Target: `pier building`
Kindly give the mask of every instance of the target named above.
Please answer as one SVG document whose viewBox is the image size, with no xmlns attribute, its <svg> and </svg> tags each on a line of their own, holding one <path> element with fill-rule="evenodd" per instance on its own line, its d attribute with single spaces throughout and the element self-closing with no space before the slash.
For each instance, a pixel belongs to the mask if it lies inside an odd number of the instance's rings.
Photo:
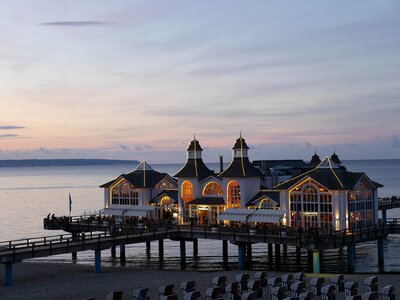
<svg viewBox="0 0 400 300">
<path fill-rule="evenodd" d="M 101 213 L 121 217 L 145 217 L 157 220 L 175 222 L 179 224 L 192 223 L 200 225 L 210 225 L 228 221 L 247 223 L 251 225 L 267 223 L 276 223 L 290 227 L 314 228 L 333 230 L 364 228 L 378 223 L 378 188 L 383 186 L 373 181 L 364 172 L 349 172 L 342 164 L 336 152 L 322 160 L 315 152 L 309 163 L 299 160 L 262 160 L 251 162 L 249 158 L 249 147 L 240 133 L 232 148 L 232 160 L 224 171 L 222 162 L 219 173 L 209 169 L 202 159 L 203 150 L 198 140 L 194 137 L 187 149 L 187 160 L 183 167 L 173 176 L 153 170 L 151 166 L 144 161 L 131 173 L 121 175 L 117 178 L 100 186 L 105 189 L 104 197 L 105 207 Z M 258 212 L 254 218 L 254 209 L 273 209 L 279 212 Z"/>
<path fill-rule="evenodd" d="M 135 170 L 127 174 L 122 174 L 116 178 L 100 186 L 104 191 L 104 209 L 100 210 L 103 215 L 111 215 L 119 219 L 134 217 L 145 217 L 164 220 L 171 220 L 177 216 L 178 209 L 177 182 L 174 178 L 167 174 L 156 171 L 146 162 L 142 162 L 137 166 Z"/>
</svg>

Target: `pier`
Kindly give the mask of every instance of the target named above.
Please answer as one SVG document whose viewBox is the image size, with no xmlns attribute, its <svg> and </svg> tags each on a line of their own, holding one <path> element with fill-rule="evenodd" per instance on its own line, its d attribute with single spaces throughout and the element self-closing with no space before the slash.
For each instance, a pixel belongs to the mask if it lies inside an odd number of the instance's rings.
<svg viewBox="0 0 400 300">
<path fill-rule="evenodd" d="M 306 249 L 310 252 L 314 273 L 320 273 L 320 252 L 324 250 L 348 247 L 349 272 L 354 272 L 355 258 L 355 245 L 364 242 L 378 240 L 378 258 L 380 263 L 384 263 L 383 240 L 388 234 L 400 234 L 400 223 L 395 219 L 387 219 L 385 223 L 363 229 L 330 232 L 329 235 L 283 227 L 281 228 L 262 229 L 227 227 L 223 226 L 203 227 L 199 226 L 181 225 L 147 228 L 136 228 L 126 225 L 116 225 L 116 233 L 110 233 L 110 224 L 104 222 L 81 220 L 62 221 L 61 219 L 45 221 L 45 229 L 67 229 L 60 226 L 67 226 L 72 233 L 68 234 L 48 236 L 36 238 L 2 242 L 0 244 L 0 261 L 5 267 L 6 280 L 5 284 L 11 287 L 13 275 L 13 264 L 27 259 L 90 250 L 95 251 L 95 272 L 101 273 L 101 250 L 120 246 L 120 260 L 125 259 L 125 245 L 137 243 L 149 243 L 156 240 L 163 247 L 159 247 L 159 259 L 163 259 L 164 248 L 163 241 L 169 239 L 180 242 L 180 250 L 181 264 L 185 265 L 186 255 L 186 242 L 192 242 L 196 254 L 199 240 L 204 239 L 222 240 L 222 247 L 223 259 L 227 261 L 227 241 L 238 246 L 238 268 L 244 268 L 246 258 L 251 260 L 251 244 L 258 243 L 268 244 L 268 256 L 272 255 L 270 250 L 275 244 L 276 264 L 280 261 L 280 255 L 281 245 Z M 86 232 L 85 237 L 78 239 L 77 232 Z M 103 233 L 98 231 L 104 229 Z"/>
</svg>

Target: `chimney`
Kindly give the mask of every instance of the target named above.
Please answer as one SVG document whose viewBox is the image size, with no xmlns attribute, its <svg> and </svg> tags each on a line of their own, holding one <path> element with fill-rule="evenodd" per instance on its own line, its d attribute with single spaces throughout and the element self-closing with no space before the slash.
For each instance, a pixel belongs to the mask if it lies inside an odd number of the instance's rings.
<svg viewBox="0 0 400 300">
<path fill-rule="evenodd" d="M 219 156 L 220 168 L 220 173 L 223 172 L 224 168 L 223 163 L 223 155 L 221 155 Z"/>
</svg>

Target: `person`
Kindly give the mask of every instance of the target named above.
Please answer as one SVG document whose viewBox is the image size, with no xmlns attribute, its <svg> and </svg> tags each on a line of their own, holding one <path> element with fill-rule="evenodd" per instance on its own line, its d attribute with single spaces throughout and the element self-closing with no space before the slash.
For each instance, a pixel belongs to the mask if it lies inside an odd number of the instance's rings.
<svg viewBox="0 0 400 300">
<path fill-rule="evenodd" d="M 83 231 L 81 234 L 81 240 L 84 241 L 85 239 L 85 234 Z"/>
</svg>

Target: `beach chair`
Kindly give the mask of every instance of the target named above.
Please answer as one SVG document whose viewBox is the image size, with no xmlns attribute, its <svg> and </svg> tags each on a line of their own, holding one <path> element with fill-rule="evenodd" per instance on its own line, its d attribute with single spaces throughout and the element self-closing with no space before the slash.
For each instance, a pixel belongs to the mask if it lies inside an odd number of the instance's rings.
<svg viewBox="0 0 400 300">
<path fill-rule="evenodd" d="M 378 277 L 376 276 L 372 276 L 367 278 L 364 280 L 364 293 L 375 292 L 379 291 L 378 290 Z"/>
<path fill-rule="evenodd" d="M 150 288 L 138 288 L 133 291 L 133 295 L 132 299 L 135 300 L 147 300 L 150 298 L 147 296 L 149 289 Z"/>
<path fill-rule="evenodd" d="M 254 300 L 258 297 L 257 296 L 255 292 L 247 292 L 241 295 L 241 300 Z"/>
<path fill-rule="evenodd" d="M 345 298 L 352 296 L 353 296 L 357 295 L 358 289 L 358 282 L 354 281 L 348 281 L 344 283 L 344 294 Z"/>
<path fill-rule="evenodd" d="M 242 292 L 247 290 L 247 283 L 250 277 L 248 273 L 247 275 L 246 273 L 244 274 L 238 274 L 235 279 L 236 279 L 237 282 L 239 282 L 239 290 L 242 291 Z"/>
<path fill-rule="evenodd" d="M 194 290 L 196 291 L 193 291 L 185 293 L 184 297 L 181 299 L 186 300 L 195 300 L 201 297 L 201 295 L 200 291 Z"/>
<path fill-rule="evenodd" d="M 227 277 L 225 276 L 217 276 L 213 278 L 212 281 L 214 287 L 220 287 L 222 292 L 225 293 L 225 288 L 227 280 Z"/>
<path fill-rule="evenodd" d="M 305 288 L 305 282 L 294 282 L 296 283 L 292 283 L 290 287 L 290 292 L 292 297 L 298 297 L 299 295 L 300 294 L 304 292 Z"/>
<path fill-rule="evenodd" d="M 313 298 L 313 294 L 311 292 L 305 291 L 307 292 L 300 293 L 298 297 L 299 299 L 300 300 L 312 300 Z"/>
<path fill-rule="evenodd" d="M 271 300 L 283 300 L 284 297 L 285 299 L 285 287 L 281 286 L 276 286 L 272 288 L 271 295 Z"/>
<path fill-rule="evenodd" d="M 321 300 L 335 300 L 336 295 L 335 294 L 336 288 L 334 284 L 330 284 L 323 286 L 321 289 Z"/>
<path fill-rule="evenodd" d="M 321 294 L 321 289 L 322 285 L 325 281 L 326 280 L 322 277 L 318 277 L 316 278 L 312 278 L 310 282 L 310 291 L 316 296 L 322 295 Z"/>
<path fill-rule="evenodd" d="M 382 299 L 383 300 L 395 300 L 395 287 L 391 285 L 387 286 L 386 286 L 381 289 L 380 292 Z"/>
<path fill-rule="evenodd" d="M 223 298 L 221 292 L 221 288 L 219 287 L 211 287 L 206 290 L 206 299 L 209 300 L 223 300 Z"/>
<path fill-rule="evenodd" d="M 352 295 L 354 296 L 349 296 L 344 299 L 346 300 L 362 300 L 362 296 L 360 295 Z"/>
<path fill-rule="evenodd" d="M 332 278 L 331 279 L 331 283 L 335 285 L 337 293 L 338 292 L 340 292 L 344 290 L 344 275 L 340 274 L 338 275 L 337 275 Z"/>
<path fill-rule="evenodd" d="M 272 290 L 275 286 L 276 287 L 280 286 L 282 281 L 281 278 L 282 277 L 272 277 L 274 278 L 269 278 L 267 282 L 268 292 L 271 296 Z"/>
<path fill-rule="evenodd" d="M 297 272 L 299 273 L 295 273 L 293 276 L 293 281 L 296 282 L 305 282 L 305 272 Z"/>
<path fill-rule="evenodd" d="M 169 285 L 164 285 L 160 287 L 159 288 L 159 299 L 161 300 L 165 300 L 167 296 L 174 295 L 174 293 L 173 288 L 174 290 L 174 284 L 167 284 Z"/>
<path fill-rule="evenodd" d="M 282 282 L 282 286 L 283 286 L 288 290 L 289 290 L 293 281 L 293 275 L 291 274 L 285 274 L 281 276 Z"/>
<path fill-rule="evenodd" d="M 122 300 L 123 292 L 121 291 L 114 291 L 110 293 L 107 296 L 107 300 Z"/>
<path fill-rule="evenodd" d="M 379 298 L 379 293 L 377 292 L 368 292 L 363 294 L 362 295 L 362 300 L 378 300 Z"/>
<path fill-rule="evenodd" d="M 247 292 L 252 292 L 256 293 L 257 298 L 261 298 L 263 294 L 262 284 L 262 280 L 258 279 L 256 280 L 252 280 L 248 282 L 247 287 Z"/>
<path fill-rule="evenodd" d="M 181 296 L 182 300 L 183 299 L 186 293 L 192 292 L 195 291 L 195 281 L 185 281 L 180 284 Z"/>
<path fill-rule="evenodd" d="M 227 296 L 227 300 L 239 300 L 241 297 L 241 295 L 239 287 L 239 283 L 237 282 L 230 282 L 232 283 L 227 284 L 226 288 Z"/>
<path fill-rule="evenodd" d="M 299 298 L 297 297 L 287 297 L 282 300 L 299 300 Z"/>
<path fill-rule="evenodd" d="M 265 287 L 267 286 L 267 282 L 268 274 L 266 271 L 259 271 L 261 272 L 257 272 L 254 274 L 254 278 L 257 280 L 261 280 L 262 282 L 262 286 Z"/>
</svg>

